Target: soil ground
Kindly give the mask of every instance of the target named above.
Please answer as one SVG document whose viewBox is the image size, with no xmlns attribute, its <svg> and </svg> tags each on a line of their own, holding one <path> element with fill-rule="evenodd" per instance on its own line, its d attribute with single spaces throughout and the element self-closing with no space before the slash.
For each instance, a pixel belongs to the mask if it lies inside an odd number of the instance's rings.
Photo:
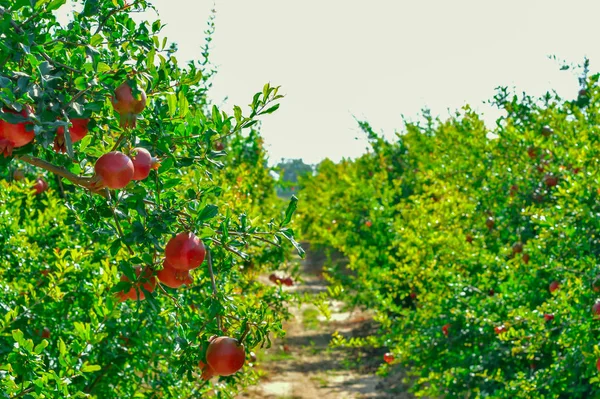
<svg viewBox="0 0 600 399">
<path fill-rule="evenodd" d="M 274 341 L 272 347 L 259 353 L 257 365 L 264 375 L 263 380 L 256 386 L 251 387 L 237 398 L 252 399 L 262 398 L 271 399 L 356 399 L 379 398 L 411 399 L 415 396 L 408 394 L 402 380 L 405 376 L 403 370 L 394 370 L 385 379 L 374 374 L 381 363 L 385 349 L 369 349 L 329 348 L 332 333 L 338 332 L 346 337 L 365 336 L 374 331 L 374 323 L 370 314 L 360 310 L 346 311 L 343 302 L 329 301 L 331 316 L 328 320 L 312 305 L 307 304 L 289 309 L 294 317 L 285 324 L 286 338 Z M 321 277 L 323 265 L 326 260 L 325 256 L 308 248 L 306 257 L 301 266 L 302 283 L 290 288 L 313 295 L 326 291 L 328 283 Z M 265 275 L 265 283 L 269 283 Z"/>
</svg>

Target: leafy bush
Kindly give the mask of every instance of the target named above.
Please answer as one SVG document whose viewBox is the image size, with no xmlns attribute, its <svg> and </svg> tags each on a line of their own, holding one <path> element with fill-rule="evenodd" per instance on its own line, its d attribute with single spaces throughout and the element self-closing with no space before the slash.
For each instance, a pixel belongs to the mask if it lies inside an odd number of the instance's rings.
<svg viewBox="0 0 600 399">
<path fill-rule="evenodd" d="M 304 178 L 300 199 L 305 204 L 300 220 L 302 231 L 311 240 L 341 251 L 348 259 L 350 272 L 334 267 L 330 268 L 331 293 L 348 301 L 375 310 L 380 332 L 369 339 L 348 341 L 336 335 L 334 345 L 377 345 L 389 348 L 398 363 L 408 366 L 415 378 L 414 392 L 421 396 L 496 398 L 600 398 L 598 371 L 598 322 L 592 308 L 598 299 L 598 218 L 598 126 L 600 93 L 597 74 L 584 82 L 585 86 L 575 101 L 566 101 L 551 93 L 539 99 L 513 96 L 502 88 L 493 101 L 505 112 L 491 132 L 468 106 L 447 120 L 435 120 L 426 114 L 423 123 L 407 123 L 405 132 L 392 143 L 378 136 L 367 123 L 360 123 L 372 143 L 372 151 L 354 161 L 320 163 L 316 176 Z M 382 364 L 382 373 L 390 367 Z"/>
</svg>

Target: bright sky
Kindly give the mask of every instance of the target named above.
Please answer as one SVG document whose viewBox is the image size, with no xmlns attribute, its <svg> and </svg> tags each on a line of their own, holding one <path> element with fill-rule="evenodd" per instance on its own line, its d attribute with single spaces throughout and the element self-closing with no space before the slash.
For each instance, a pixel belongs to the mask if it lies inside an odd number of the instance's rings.
<svg viewBox="0 0 600 399">
<path fill-rule="evenodd" d="M 394 1 L 390 0 L 258 0 L 248 1 L 216 0 L 217 18 L 211 59 L 218 68 L 210 98 L 229 112 L 235 104 L 245 106 L 266 82 L 282 86 L 281 92 L 286 95 L 278 112 L 263 118 L 262 132 L 273 163 L 282 158 L 303 158 L 305 162 L 316 163 L 326 157 L 335 160 L 359 155 L 365 151 L 365 141 L 352 116 L 368 120 L 376 130 L 384 130 L 389 137 L 402 128 L 401 114 L 414 119 L 423 107 L 429 107 L 434 114 L 444 116 L 467 103 L 485 113 L 490 122 L 496 118 L 493 110 L 482 102 L 494 96 L 494 88 L 501 85 L 513 86 L 536 96 L 553 89 L 566 98 L 574 98 L 578 90 L 577 77 L 569 71 L 559 71 L 559 65 L 546 57 L 553 54 L 572 63 L 581 63 L 585 54 L 591 58 L 592 71 L 600 58 L 600 25 L 597 21 L 600 9 L 598 0 L 507 0 L 499 1 L 465 0 Z M 208 16 L 214 2 L 205 0 L 153 0 L 166 27 L 163 33 L 179 45 L 180 60 L 199 58 Z"/>
</svg>

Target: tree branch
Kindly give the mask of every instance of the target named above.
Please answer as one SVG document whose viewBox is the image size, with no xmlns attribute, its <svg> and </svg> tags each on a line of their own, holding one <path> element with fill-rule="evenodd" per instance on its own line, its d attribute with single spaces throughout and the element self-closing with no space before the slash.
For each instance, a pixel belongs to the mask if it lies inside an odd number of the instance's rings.
<svg viewBox="0 0 600 399">
<path fill-rule="evenodd" d="M 32 165 L 44 169 L 70 181 L 74 184 L 85 188 L 103 197 L 108 198 L 108 193 L 104 190 L 100 190 L 94 187 L 94 178 L 77 176 L 66 169 L 55 165 L 39 158 L 28 155 L 20 155 L 15 158 Z"/>
</svg>

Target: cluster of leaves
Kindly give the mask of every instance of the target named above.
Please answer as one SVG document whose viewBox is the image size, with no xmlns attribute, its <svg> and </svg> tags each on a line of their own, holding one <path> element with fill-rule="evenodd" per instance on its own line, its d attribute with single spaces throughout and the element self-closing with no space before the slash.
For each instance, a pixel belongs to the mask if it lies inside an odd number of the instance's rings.
<svg viewBox="0 0 600 399">
<path fill-rule="evenodd" d="M 36 140 L 14 151 L 12 157 L 0 157 L 0 227 L 0 397 L 167 397 L 229 397 L 257 378 L 250 366 L 233 376 L 202 382 L 198 363 L 204 360 L 209 336 L 221 334 L 243 339 L 246 350 L 270 344 L 269 334 L 282 334 L 281 322 L 289 315 L 283 302 L 293 300 L 281 287 L 266 287 L 256 280 L 259 273 L 280 269 L 287 260 L 291 243 L 301 251 L 289 226 L 297 201 L 294 197 L 287 206 L 276 197 L 257 126 L 259 116 L 276 111 L 281 94 L 268 84 L 253 96 L 246 115 L 237 105 L 230 115 L 208 103 L 205 94 L 213 71 L 206 59 L 181 67 L 166 39 L 160 37 L 161 21 L 136 23 L 130 15 L 151 9 L 148 1 L 98 1 L 72 2 L 76 9 L 66 26 L 56 18 L 66 1 L 0 0 L 0 103 L 17 111 L 26 104 L 35 108 L 31 118 Z M 142 265 L 156 271 L 162 268 L 165 244 L 174 234 L 191 230 L 204 241 L 210 255 L 202 266 L 192 273 L 194 284 L 175 290 L 160 285 L 154 293 L 145 292 L 146 301 L 117 302 L 114 293 L 128 288 L 118 279 L 123 274 L 135 281 L 134 265 Z M 95 160 L 112 149 L 128 153 L 135 147 L 146 147 L 162 164 L 143 181 L 133 182 L 120 191 L 94 190 L 91 184 Z M 122 129 L 110 103 L 114 89 L 127 79 L 134 91 L 144 89 L 149 100 L 134 129 Z M 49 192 L 33 197 L 30 180 L 12 182 L 13 170 L 23 168 L 30 179 L 43 175 L 50 183 Z M 89 134 L 77 144 L 70 141 L 68 120 L 77 117 L 91 118 Z M 51 145 L 59 125 L 65 128 L 67 154 L 55 153 Z M 0 118 L 12 123 L 13 114 L 1 111 Z"/>
<path fill-rule="evenodd" d="M 367 123 L 361 123 L 374 149 L 355 161 L 321 162 L 314 177 L 304 178 L 300 197 L 306 207 L 301 216 L 301 228 L 306 238 L 341 251 L 349 260 L 348 269 L 332 267 L 329 271 L 333 284 L 329 292 L 351 303 L 375 310 L 380 332 L 369 339 L 348 341 L 337 335 L 334 342 L 340 345 L 374 344 L 384 347 L 415 376 L 414 392 L 421 396 L 512 398 L 591 398 L 600 396 L 598 371 L 600 324 L 592 308 L 598 299 L 600 235 L 598 221 L 600 184 L 598 180 L 600 97 L 597 74 L 585 82 L 585 87 L 574 101 L 566 101 L 551 93 L 538 100 L 526 95 L 518 97 L 501 88 L 493 101 L 505 112 L 491 132 L 476 113 L 467 107 L 446 120 L 435 120 L 426 114 L 423 122 L 406 123 L 406 131 L 392 143 L 378 136 Z M 558 289 L 549 289 L 552 282 L 558 282 Z M 382 364 L 382 373 L 390 367 Z"/>
</svg>

